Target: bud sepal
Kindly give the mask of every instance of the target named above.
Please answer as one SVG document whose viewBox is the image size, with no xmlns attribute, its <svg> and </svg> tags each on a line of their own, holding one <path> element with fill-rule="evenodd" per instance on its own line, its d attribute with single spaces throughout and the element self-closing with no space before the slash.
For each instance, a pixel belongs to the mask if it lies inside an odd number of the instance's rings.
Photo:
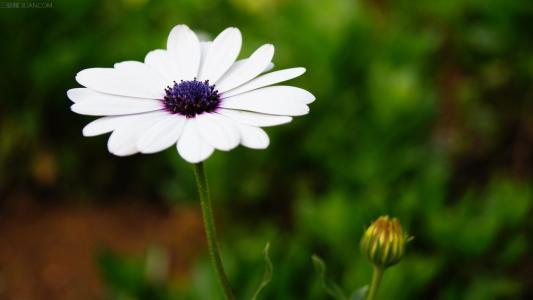
<svg viewBox="0 0 533 300">
<path fill-rule="evenodd" d="M 397 218 L 391 218 L 388 216 L 381 216 L 370 225 L 366 230 L 361 240 L 361 251 L 371 261 L 373 265 L 379 268 L 387 268 L 398 263 L 403 257 L 405 253 L 406 244 L 412 239 L 403 229 Z"/>
</svg>

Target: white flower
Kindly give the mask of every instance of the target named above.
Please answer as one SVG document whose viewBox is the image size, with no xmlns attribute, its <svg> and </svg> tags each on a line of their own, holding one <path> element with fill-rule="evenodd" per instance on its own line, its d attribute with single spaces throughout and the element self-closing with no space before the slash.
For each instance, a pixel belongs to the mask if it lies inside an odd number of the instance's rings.
<svg viewBox="0 0 533 300">
<path fill-rule="evenodd" d="M 84 127 L 83 136 L 94 136 L 111 132 L 108 142 L 108 150 L 115 155 L 124 156 L 138 153 L 156 153 L 176 144 L 178 153 L 188 162 L 195 163 L 205 160 L 217 149 L 227 151 L 236 147 L 239 143 L 249 148 L 264 149 L 269 145 L 269 138 L 262 128 L 291 122 L 293 116 L 305 115 L 309 112 L 308 104 L 314 101 L 315 97 L 307 91 L 299 88 L 275 84 L 297 77 L 305 72 L 304 68 L 287 69 L 259 75 L 272 68 L 273 45 L 267 44 L 260 47 L 247 59 L 237 60 L 242 41 L 241 32 L 236 28 L 228 28 L 222 32 L 211 42 L 200 42 L 195 33 L 185 25 L 177 25 L 171 30 L 167 43 L 167 50 L 153 50 L 146 55 L 144 62 L 126 61 L 115 64 L 113 68 L 92 68 L 83 70 L 77 74 L 76 81 L 84 87 L 68 90 L 67 95 L 74 103 L 71 107 L 72 111 L 82 115 L 103 116 Z"/>
</svg>

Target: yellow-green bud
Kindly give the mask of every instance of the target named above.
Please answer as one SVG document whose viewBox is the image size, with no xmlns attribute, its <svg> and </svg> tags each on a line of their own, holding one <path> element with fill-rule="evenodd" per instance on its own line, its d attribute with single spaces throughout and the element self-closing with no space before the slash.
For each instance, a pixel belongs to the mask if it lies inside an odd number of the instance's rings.
<svg viewBox="0 0 533 300">
<path fill-rule="evenodd" d="M 399 262 L 402 258 L 405 252 L 406 243 L 410 240 L 409 236 L 403 229 L 398 219 L 385 216 L 381 216 L 370 225 L 366 230 L 361 241 L 361 250 L 375 266 L 382 268 L 386 268 Z"/>
</svg>

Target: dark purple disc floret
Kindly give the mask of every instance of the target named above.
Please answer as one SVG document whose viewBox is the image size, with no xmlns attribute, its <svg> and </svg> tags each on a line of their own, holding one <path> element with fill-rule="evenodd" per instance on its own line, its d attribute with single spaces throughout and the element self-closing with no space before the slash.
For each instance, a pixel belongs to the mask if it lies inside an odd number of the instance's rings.
<svg viewBox="0 0 533 300">
<path fill-rule="evenodd" d="M 165 109 L 171 113 L 183 115 L 188 118 L 192 118 L 205 112 L 214 112 L 219 107 L 220 101 L 220 96 L 214 85 L 209 85 L 209 81 L 199 81 L 195 79 L 191 81 L 182 81 L 179 83 L 174 82 L 174 86 L 168 86 L 165 90 L 166 95 L 163 100 Z"/>
</svg>

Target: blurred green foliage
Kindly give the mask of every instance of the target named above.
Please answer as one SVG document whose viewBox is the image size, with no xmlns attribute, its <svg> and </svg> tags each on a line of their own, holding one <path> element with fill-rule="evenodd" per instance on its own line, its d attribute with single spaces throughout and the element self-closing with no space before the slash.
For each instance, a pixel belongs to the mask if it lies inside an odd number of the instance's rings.
<svg viewBox="0 0 533 300">
<path fill-rule="evenodd" d="M 224 259 L 239 299 L 249 299 L 261 281 L 263 271 L 262 248 L 270 240 L 274 269 L 273 280 L 262 293 L 262 299 L 328 299 L 312 269 L 311 255 L 317 253 L 328 262 L 328 273 L 348 291 L 369 283 L 371 267 L 358 252 L 358 242 L 365 226 L 381 213 L 397 216 L 413 237 L 406 259 L 385 274 L 380 299 L 533 299 L 532 188 L 533 103 L 533 1 L 486 0 L 384 1 L 360 0 L 313 1 L 307 0 L 166 0 L 78 1 L 54 0 L 52 9 L 2 9 L 0 13 L 2 70 L 0 116 L 0 196 L 22 191 L 80 199 L 109 199 L 121 194 L 172 204 L 175 200 L 196 204 L 192 169 L 171 149 L 157 155 L 116 158 L 106 152 L 106 137 L 82 138 L 80 129 L 90 119 L 71 114 L 65 91 L 75 86 L 75 72 L 88 67 L 105 67 L 122 60 L 141 60 L 149 50 L 164 47 L 169 28 L 182 22 L 212 37 L 227 26 L 238 26 L 244 34 L 243 57 L 266 41 L 276 45 L 276 69 L 304 65 L 308 73 L 292 82 L 313 92 L 317 98 L 308 117 L 297 118 L 289 125 L 268 129 L 272 144 L 265 152 L 240 148 L 229 153 L 217 153 L 206 163 L 222 233 Z M 102 253 L 100 262 L 113 299 L 221 299 L 208 262 L 202 259 L 185 282 L 152 283 L 143 271 L 143 260 Z"/>
</svg>

